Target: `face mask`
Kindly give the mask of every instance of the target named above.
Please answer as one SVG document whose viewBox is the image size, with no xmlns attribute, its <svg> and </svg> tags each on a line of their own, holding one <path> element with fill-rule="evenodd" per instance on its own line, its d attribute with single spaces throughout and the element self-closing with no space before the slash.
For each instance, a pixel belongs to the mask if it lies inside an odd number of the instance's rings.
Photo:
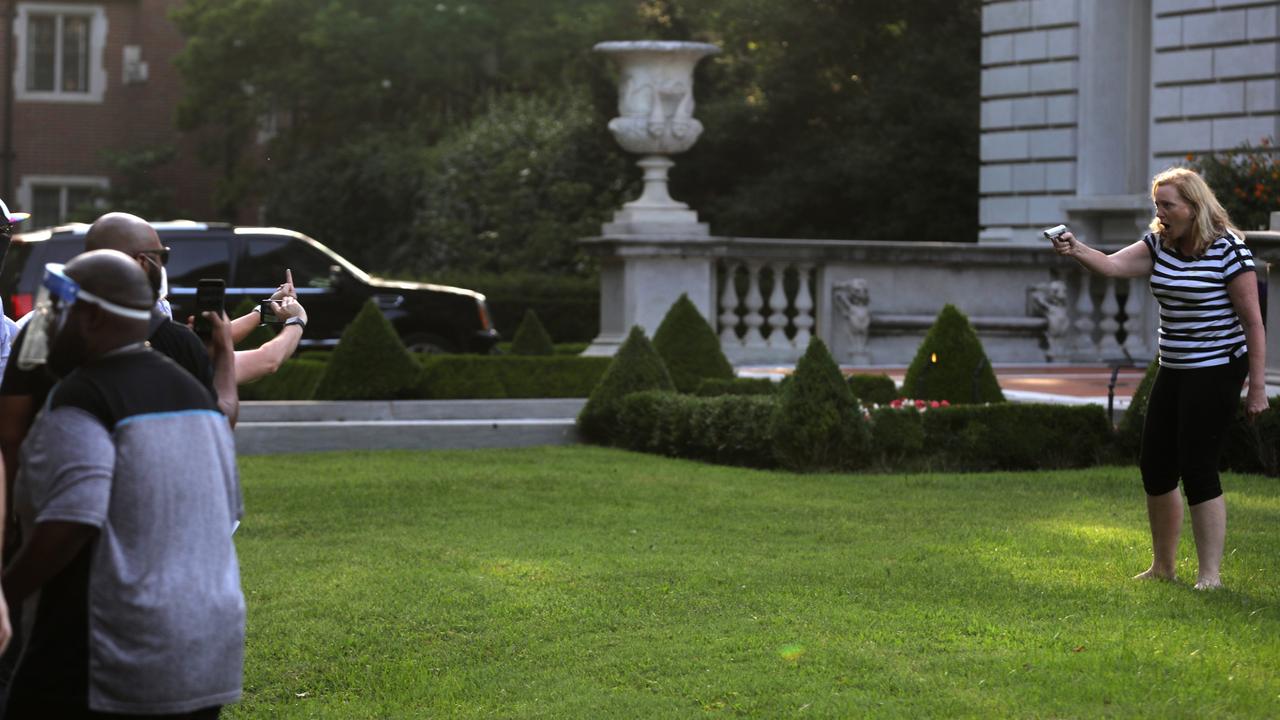
<svg viewBox="0 0 1280 720">
<path fill-rule="evenodd" d="M 51 263 L 46 264 L 42 284 L 39 290 L 31 318 L 27 324 L 26 334 L 18 360 L 18 368 L 25 371 L 47 363 L 52 341 L 62 329 L 74 304 L 78 302 L 87 302 L 98 306 L 105 311 L 118 316 L 139 320 L 149 320 L 151 311 L 128 308 L 101 298 L 82 289 L 75 281 L 65 274 L 63 264 Z"/>
</svg>

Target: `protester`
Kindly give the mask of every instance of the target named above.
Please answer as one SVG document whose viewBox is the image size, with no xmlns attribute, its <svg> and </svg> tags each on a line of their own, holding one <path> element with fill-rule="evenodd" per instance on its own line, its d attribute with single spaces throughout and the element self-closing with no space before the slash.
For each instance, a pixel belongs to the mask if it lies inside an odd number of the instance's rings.
<svg viewBox="0 0 1280 720">
<path fill-rule="evenodd" d="M 1068 231 L 1054 240 L 1055 251 L 1106 277 L 1150 277 L 1150 287 L 1161 308 L 1159 336 L 1159 369 L 1148 401 L 1140 461 L 1153 543 L 1153 561 L 1137 579 L 1173 579 L 1184 506 L 1177 487 L 1180 479 L 1190 507 L 1198 559 L 1197 589 L 1221 588 L 1220 570 L 1225 539 L 1226 511 L 1217 466 L 1225 432 L 1239 405 L 1242 382 L 1249 377 L 1245 411 L 1250 421 L 1267 408 L 1265 385 L 1265 339 L 1252 254 L 1204 179 L 1189 169 L 1175 168 L 1156 175 L 1151 186 L 1156 215 L 1150 224 L 1151 232 L 1141 240 L 1109 255 L 1088 247 Z"/>
<path fill-rule="evenodd" d="M 61 378 L 24 443 L 14 502 L 25 534 L 21 551 L 4 573 L 3 588 L 11 605 L 39 591 L 33 624 L 12 685 L 7 710 L 8 718 L 93 717 L 95 713 L 216 718 L 222 705 L 238 700 L 241 690 L 245 613 L 232 534 L 242 510 L 231 429 L 206 387 L 146 343 L 156 298 L 144 272 L 127 254 L 104 249 L 79 255 L 64 267 L 46 265 L 45 284 L 53 311 L 28 323 L 31 341 L 47 349 L 47 365 Z M 230 340 L 230 323 L 210 317 L 215 332 Z"/>
</svg>

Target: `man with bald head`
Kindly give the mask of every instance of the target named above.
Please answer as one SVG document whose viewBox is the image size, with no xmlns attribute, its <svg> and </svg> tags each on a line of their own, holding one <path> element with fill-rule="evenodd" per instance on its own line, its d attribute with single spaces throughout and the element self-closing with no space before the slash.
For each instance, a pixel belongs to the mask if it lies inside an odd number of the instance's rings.
<svg viewBox="0 0 1280 720">
<path fill-rule="evenodd" d="M 97 250 L 79 255 L 64 267 L 47 265 L 44 287 L 50 289 L 52 311 L 31 321 L 28 330 L 48 337 L 47 367 L 61 377 L 25 441 L 13 497 L 24 534 L 22 547 L 3 575 L 4 596 L 13 604 L 39 591 L 33 623 L 11 687 L 5 718 L 127 716 L 216 717 L 220 707 L 240 697 L 245 611 L 231 534 L 243 511 L 230 426 L 206 388 L 147 342 L 154 297 L 145 273 L 132 258 L 115 250 Z"/>
</svg>

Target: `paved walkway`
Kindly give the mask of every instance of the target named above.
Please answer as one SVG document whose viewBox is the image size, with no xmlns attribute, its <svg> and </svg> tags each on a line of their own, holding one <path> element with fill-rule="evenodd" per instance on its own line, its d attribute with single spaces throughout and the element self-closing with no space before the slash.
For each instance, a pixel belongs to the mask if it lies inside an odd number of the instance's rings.
<svg viewBox="0 0 1280 720">
<path fill-rule="evenodd" d="M 1012 365 L 995 367 L 997 378 L 1007 398 L 1013 401 L 1070 404 L 1083 404 L 1094 403 L 1106 406 L 1108 401 L 1108 391 L 1111 381 L 1112 367 L 1101 365 Z M 1118 411 L 1126 408 L 1145 371 L 1143 367 L 1121 367 L 1116 376 L 1114 392 L 1114 408 Z M 901 366 L 875 367 L 858 367 L 844 366 L 841 370 L 847 374 L 887 374 L 900 386 L 906 374 L 906 368 Z M 793 371 L 793 366 L 746 366 L 738 368 L 740 375 L 748 377 L 780 377 Z"/>
</svg>

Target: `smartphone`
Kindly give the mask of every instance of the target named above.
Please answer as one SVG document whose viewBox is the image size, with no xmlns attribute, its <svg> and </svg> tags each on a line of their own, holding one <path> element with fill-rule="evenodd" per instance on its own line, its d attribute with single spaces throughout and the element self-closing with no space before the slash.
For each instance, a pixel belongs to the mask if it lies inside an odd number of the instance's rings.
<svg viewBox="0 0 1280 720">
<path fill-rule="evenodd" d="M 207 311 L 218 313 L 224 312 L 225 292 L 225 281 L 221 279 L 200 279 L 197 285 L 195 305 L 194 327 L 197 334 L 204 339 L 210 338 L 212 329 L 208 320 L 202 314 Z"/>
<path fill-rule="evenodd" d="M 262 323 L 273 324 L 279 324 L 283 322 L 275 313 L 275 309 L 279 306 L 279 301 L 268 299 L 260 300 L 260 314 Z"/>
</svg>

